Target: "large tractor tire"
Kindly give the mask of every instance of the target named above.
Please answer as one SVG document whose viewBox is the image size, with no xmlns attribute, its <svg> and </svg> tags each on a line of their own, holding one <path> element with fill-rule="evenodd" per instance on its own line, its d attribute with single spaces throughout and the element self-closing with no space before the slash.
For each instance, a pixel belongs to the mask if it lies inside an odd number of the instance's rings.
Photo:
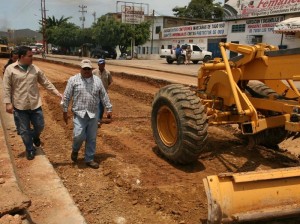
<svg viewBox="0 0 300 224">
<path fill-rule="evenodd" d="M 180 84 L 174 84 L 163 87 L 155 96 L 152 105 L 151 123 L 153 132 L 153 136 L 160 151 L 166 158 L 175 163 L 186 164 L 191 163 L 197 160 L 201 152 L 204 148 L 206 144 L 208 124 L 205 108 L 201 103 L 199 98 L 189 89 L 190 88 Z"/>
<path fill-rule="evenodd" d="M 279 127 L 267 129 L 254 135 L 253 137 L 255 138 L 256 143 L 270 148 L 278 148 L 278 144 L 282 142 L 286 137 L 288 132 L 286 131 L 284 125 L 283 127 Z M 263 83 L 256 81 L 249 81 L 247 89 L 253 97 L 262 98 L 266 98 L 270 97 L 279 98 L 279 95 L 272 89 Z M 264 111 L 266 110 L 260 112 L 267 117 L 279 115 L 281 114 L 275 111 Z"/>
</svg>

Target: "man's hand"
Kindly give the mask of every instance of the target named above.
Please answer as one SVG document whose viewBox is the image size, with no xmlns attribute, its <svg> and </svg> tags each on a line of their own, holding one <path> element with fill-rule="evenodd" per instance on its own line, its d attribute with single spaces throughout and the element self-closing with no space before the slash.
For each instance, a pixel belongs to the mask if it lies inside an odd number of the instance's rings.
<svg viewBox="0 0 300 224">
<path fill-rule="evenodd" d="M 112 119 L 112 112 L 107 112 L 107 117 L 108 119 Z"/>
<path fill-rule="evenodd" d="M 6 103 L 6 112 L 12 114 L 13 112 L 13 105 L 10 103 Z"/>
<path fill-rule="evenodd" d="M 60 93 L 58 93 L 57 96 L 61 98 L 63 101 L 64 99 L 64 95 Z"/>
<path fill-rule="evenodd" d="M 68 113 L 67 112 L 63 112 L 63 118 L 66 124 L 68 124 Z"/>
</svg>

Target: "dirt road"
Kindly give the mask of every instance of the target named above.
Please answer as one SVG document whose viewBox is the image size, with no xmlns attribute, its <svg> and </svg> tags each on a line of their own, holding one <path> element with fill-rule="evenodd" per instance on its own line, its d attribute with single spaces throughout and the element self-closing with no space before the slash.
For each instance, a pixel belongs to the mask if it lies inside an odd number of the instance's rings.
<svg viewBox="0 0 300 224">
<path fill-rule="evenodd" d="M 207 216 L 207 203 L 202 181 L 204 177 L 222 172 L 235 172 L 277 168 L 298 165 L 296 158 L 288 153 L 280 153 L 261 147 L 257 147 L 251 151 L 245 150 L 245 143 L 238 130 L 231 126 L 213 127 L 209 128 L 209 146 L 207 151 L 203 152 L 197 163 L 187 166 L 176 166 L 166 161 L 158 155 L 156 145 L 153 139 L 150 124 L 151 103 L 154 93 L 158 91 L 159 87 L 166 84 L 161 82 L 145 82 L 139 79 L 129 79 L 119 76 L 113 76 L 114 81 L 109 91 L 109 95 L 113 105 L 113 122 L 104 125 L 98 130 L 97 149 L 95 160 L 100 163 L 100 170 L 95 170 L 87 168 L 83 160 L 83 151 L 80 152 L 78 165 L 74 165 L 70 159 L 72 139 L 72 122 L 66 126 L 63 121 L 61 108 L 56 98 L 41 88 L 46 128 L 42 135 L 43 149 L 89 224 L 110 223 L 161 223 L 165 224 L 182 223 L 187 223 L 191 224 L 204 222 Z M 80 69 L 36 61 L 35 62 L 62 93 L 69 77 L 79 71 Z M 26 168 L 31 161 L 26 160 L 20 137 L 9 138 L 18 169 L 17 171 L 26 193 L 29 197 L 34 195 L 26 177 Z M 42 215 L 43 208 L 37 203 L 38 199 L 33 198 L 30 212 L 33 218 Z M 284 149 L 300 150 L 292 143 L 285 142 Z M 5 60 L 0 60 L 0 67 L 4 64 Z M 123 68 L 129 73 L 132 68 Z M 50 202 L 45 206 L 53 206 Z"/>
</svg>

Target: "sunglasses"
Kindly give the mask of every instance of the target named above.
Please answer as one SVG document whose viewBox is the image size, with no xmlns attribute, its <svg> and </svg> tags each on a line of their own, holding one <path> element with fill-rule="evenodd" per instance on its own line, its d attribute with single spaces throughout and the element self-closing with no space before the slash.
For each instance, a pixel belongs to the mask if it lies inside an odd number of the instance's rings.
<svg viewBox="0 0 300 224">
<path fill-rule="evenodd" d="M 90 71 L 91 69 L 92 68 L 84 67 L 86 68 L 81 68 L 86 71 Z"/>
</svg>

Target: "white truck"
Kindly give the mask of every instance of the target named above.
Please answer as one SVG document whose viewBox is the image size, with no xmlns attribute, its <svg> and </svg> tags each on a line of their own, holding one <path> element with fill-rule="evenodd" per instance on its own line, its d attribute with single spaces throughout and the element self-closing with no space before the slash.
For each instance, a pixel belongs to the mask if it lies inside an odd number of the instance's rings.
<svg viewBox="0 0 300 224">
<path fill-rule="evenodd" d="M 190 45 L 192 50 L 191 59 L 191 61 L 195 64 L 196 64 L 200 61 L 206 62 L 212 59 L 212 52 L 201 50 L 200 47 L 195 44 L 185 44 L 181 46 L 181 47 L 183 51 L 181 56 L 179 57 L 179 61 L 177 61 L 176 54 L 176 53 L 175 49 L 161 49 L 161 52 L 160 57 L 162 58 L 166 58 L 167 63 L 172 64 L 176 60 L 178 65 L 184 63 L 186 55 L 186 47 Z"/>
</svg>

